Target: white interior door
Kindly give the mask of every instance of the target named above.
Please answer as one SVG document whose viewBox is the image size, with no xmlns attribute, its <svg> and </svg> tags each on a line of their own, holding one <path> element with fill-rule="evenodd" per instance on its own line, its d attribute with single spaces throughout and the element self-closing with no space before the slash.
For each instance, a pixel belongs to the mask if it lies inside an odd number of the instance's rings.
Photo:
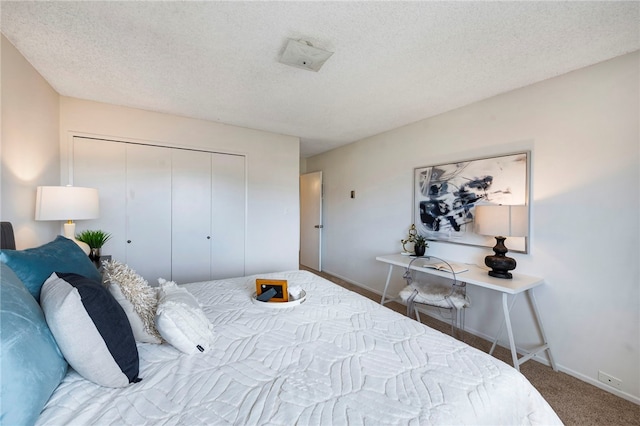
<svg viewBox="0 0 640 426">
<path fill-rule="evenodd" d="M 211 153 L 178 149 L 172 149 L 172 279 L 179 283 L 184 283 L 209 280 L 211 275 Z"/>
<path fill-rule="evenodd" d="M 322 201 L 322 171 L 301 175 L 300 180 L 300 210 L 301 214 L 300 223 L 300 261 L 301 265 L 308 267 L 317 271 L 321 271 Z"/>
<path fill-rule="evenodd" d="M 155 286 L 159 277 L 171 279 L 171 150 L 167 148 L 132 144 L 127 145 L 127 184 L 126 193 L 127 205 L 126 223 L 127 233 L 126 262 L 151 284 Z"/>
<path fill-rule="evenodd" d="M 98 219 L 78 221 L 76 227 L 77 234 L 83 230 L 102 230 L 112 235 L 110 239 L 103 247 L 101 253 L 121 262 L 126 262 L 126 229 L 125 222 L 126 200 L 126 150 L 127 144 L 111 142 L 88 138 L 74 137 L 73 154 L 73 185 L 94 188 L 98 189 L 100 214 Z"/>
<path fill-rule="evenodd" d="M 222 154 L 211 154 L 212 210 L 211 220 L 212 229 L 211 279 L 218 279 L 245 275 L 245 245 L 246 199 L 245 156 Z"/>
</svg>

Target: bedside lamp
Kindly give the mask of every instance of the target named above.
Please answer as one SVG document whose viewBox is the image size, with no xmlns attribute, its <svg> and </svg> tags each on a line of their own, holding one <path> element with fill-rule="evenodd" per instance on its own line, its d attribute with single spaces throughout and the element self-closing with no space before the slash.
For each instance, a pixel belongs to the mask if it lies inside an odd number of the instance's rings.
<svg viewBox="0 0 640 426">
<path fill-rule="evenodd" d="M 94 219 L 99 217 L 99 201 L 97 189 L 91 188 L 67 186 L 37 186 L 35 220 L 64 220 L 68 221 L 64 225 L 64 236 L 79 245 L 85 252 L 88 256 L 90 250 L 87 244 L 76 240 L 75 235 L 75 224 L 72 220 L 79 220 Z"/>
<path fill-rule="evenodd" d="M 526 205 L 477 205 L 475 209 L 474 230 L 477 234 L 494 236 L 496 240 L 496 244 L 493 249 L 494 255 L 486 256 L 485 260 L 485 264 L 492 269 L 488 274 L 497 278 L 511 279 L 512 275 L 509 271 L 516 268 L 516 263 L 515 259 L 505 256 L 508 251 L 504 243 L 507 236 L 516 237 L 524 237 L 528 235 L 528 210 Z"/>
</svg>

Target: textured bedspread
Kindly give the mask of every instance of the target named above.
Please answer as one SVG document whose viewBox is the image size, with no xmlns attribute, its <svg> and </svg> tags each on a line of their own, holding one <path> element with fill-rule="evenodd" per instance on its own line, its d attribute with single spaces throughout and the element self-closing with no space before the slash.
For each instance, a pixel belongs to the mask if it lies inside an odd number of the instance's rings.
<svg viewBox="0 0 640 426">
<path fill-rule="evenodd" d="M 255 290 L 255 276 L 189 284 L 185 287 L 197 297 L 214 326 L 215 348 L 207 354 L 186 355 L 168 345 L 139 344 L 141 382 L 122 389 L 103 388 L 83 379 L 71 370 L 40 415 L 38 424 L 134 425 L 149 424 L 190 425 L 268 425 L 487 424 L 556 424 L 561 422 L 547 403 L 522 375 L 503 362 L 354 293 L 307 272 L 295 271 L 261 276 L 267 278 L 283 278 L 302 286 L 307 295 L 306 302 L 293 308 L 271 309 L 252 302 L 251 296 Z"/>
</svg>

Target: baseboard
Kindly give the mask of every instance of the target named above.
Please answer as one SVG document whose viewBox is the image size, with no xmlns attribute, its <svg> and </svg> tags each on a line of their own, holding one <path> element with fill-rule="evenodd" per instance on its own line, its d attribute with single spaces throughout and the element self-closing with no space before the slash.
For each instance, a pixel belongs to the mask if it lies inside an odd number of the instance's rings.
<svg viewBox="0 0 640 426">
<path fill-rule="evenodd" d="M 638 405 L 640 405 L 640 398 L 609 386 L 596 379 L 575 371 L 563 365 L 556 362 L 556 366 L 559 372 L 562 372 L 577 379 L 592 385 L 607 392 L 629 401 Z M 477 330 L 465 328 L 465 332 L 467 332 L 490 342 L 494 342 L 495 336 L 489 336 Z M 545 365 L 551 368 L 551 364 L 545 356 L 541 354 L 538 354 L 530 359 Z M 516 350 L 519 355 L 526 355 L 528 351 L 520 347 L 516 346 Z M 499 340 L 498 345 L 509 351 L 509 347 L 506 343 L 502 345 Z M 439 318 L 428 313 L 427 314 L 432 317 L 437 319 Z"/>
<path fill-rule="evenodd" d="M 640 398 L 622 391 L 614 388 L 603 383 L 598 380 L 574 371 L 570 369 L 560 365 L 556 364 L 559 370 L 560 371 L 603 390 L 633 403 L 640 406 Z"/>
<path fill-rule="evenodd" d="M 607 385 L 594 378 L 590 377 L 566 367 L 556 362 L 556 366 L 558 370 L 575 378 L 633 403 L 640 405 L 640 398 Z M 379 295 L 382 296 L 382 292 L 328 270 L 322 271 L 352 284 Z M 474 329 L 464 328 L 466 332 L 491 342 L 495 339 L 495 336 L 490 336 L 484 333 Z M 545 356 L 539 354 L 530 359 L 550 367 L 550 363 Z M 515 346 L 519 355 L 524 355 L 529 352 L 522 348 Z M 437 320 L 443 319 L 430 312 L 425 312 L 425 314 Z M 498 341 L 498 345 L 509 351 L 509 345 Z M 399 299 L 398 303 L 404 304 Z"/>
<path fill-rule="evenodd" d="M 382 292 L 376 289 L 374 289 L 363 284 L 352 280 L 348 278 L 334 272 L 325 269 L 322 272 L 333 276 L 349 283 L 357 286 L 374 293 L 379 295 L 382 296 Z"/>
</svg>

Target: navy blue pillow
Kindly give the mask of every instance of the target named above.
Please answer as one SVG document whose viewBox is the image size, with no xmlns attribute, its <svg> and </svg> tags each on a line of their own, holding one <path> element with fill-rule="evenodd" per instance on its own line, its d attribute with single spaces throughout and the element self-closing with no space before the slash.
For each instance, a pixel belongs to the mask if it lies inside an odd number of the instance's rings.
<svg viewBox="0 0 640 426">
<path fill-rule="evenodd" d="M 0 261 L 8 265 L 22 281 L 32 295 L 39 301 L 41 288 L 46 279 L 54 272 L 60 272 L 75 273 L 97 281 L 101 282 L 101 276 L 93 263 L 79 246 L 73 241 L 62 236 L 58 236 L 55 240 L 38 247 L 24 250 L 0 250 Z"/>
<path fill-rule="evenodd" d="M 105 387 L 125 387 L 130 383 L 139 381 L 139 359 L 135 340 L 127 317 L 121 306 L 101 283 L 73 273 L 53 273 L 42 286 L 41 303 L 46 319 L 62 353 L 72 368 L 85 378 Z"/>
</svg>

